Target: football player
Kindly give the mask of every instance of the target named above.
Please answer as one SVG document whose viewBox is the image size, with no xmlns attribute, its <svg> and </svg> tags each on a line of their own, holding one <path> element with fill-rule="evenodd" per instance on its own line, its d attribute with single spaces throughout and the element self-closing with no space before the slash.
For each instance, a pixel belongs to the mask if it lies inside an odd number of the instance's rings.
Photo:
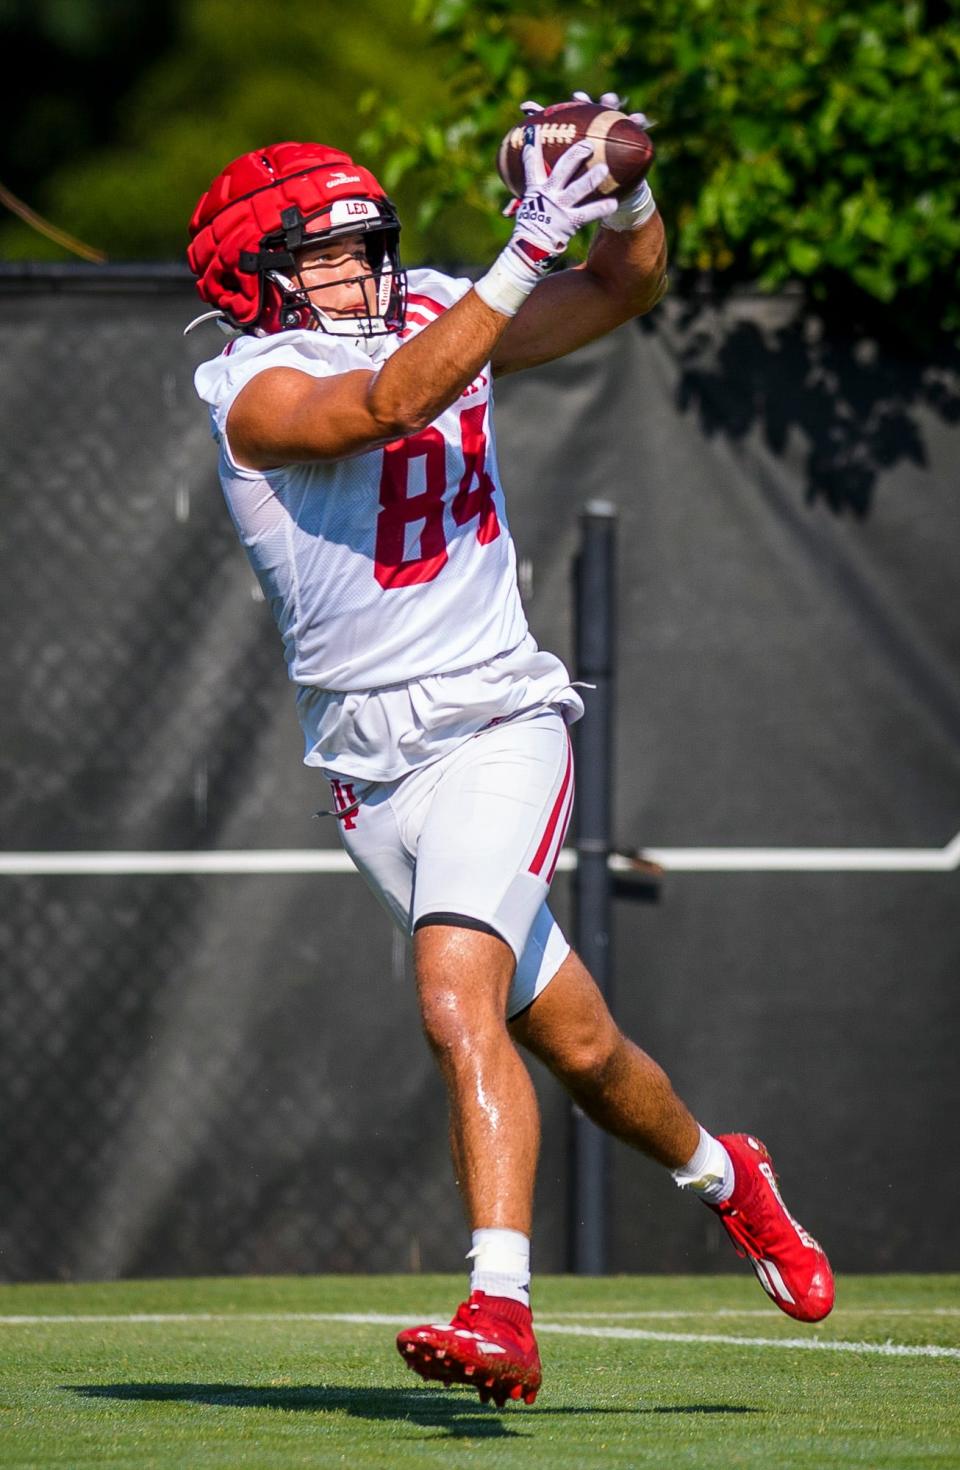
<svg viewBox="0 0 960 1470">
<path fill-rule="evenodd" d="M 454 1169 L 472 1231 L 470 1293 L 449 1324 L 411 1326 L 397 1338 L 404 1360 L 423 1377 L 476 1386 L 484 1400 L 533 1399 L 542 1381 L 529 1297 L 531 1211 L 539 1138 L 536 1099 L 518 1044 L 547 1064 L 588 1117 L 670 1169 L 675 1180 L 714 1210 L 776 1304 L 795 1319 L 816 1321 L 833 1305 L 833 1283 L 826 1256 L 781 1201 L 767 1149 L 751 1135 L 712 1136 L 694 1119 L 658 1065 L 623 1034 L 549 911 L 547 895 L 570 816 L 574 786 L 568 727 L 584 710 L 560 660 L 536 647 L 521 607 L 491 424 L 493 378 L 558 358 L 654 307 L 666 288 L 664 230 L 646 181 L 622 202 L 594 193 L 607 175 L 586 141 L 572 144 L 548 174 L 532 124 L 523 147 L 526 187 L 507 246 L 476 282 L 400 265 L 398 214 L 375 177 L 344 152 L 314 144 L 280 143 L 237 158 L 211 183 L 192 216 L 189 256 L 201 293 L 232 339 L 196 372 L 197 391 L 209 408 L 226 503 L 280 630 L 305 741 L 305 761 L 330 779 L 343 845 L 393 919 L 412 939 L 421 1021 L 447 1087 Z M 550 274 L 574 234 L 595 221 L 599 226 L 584 264 Z"/>
</svg>

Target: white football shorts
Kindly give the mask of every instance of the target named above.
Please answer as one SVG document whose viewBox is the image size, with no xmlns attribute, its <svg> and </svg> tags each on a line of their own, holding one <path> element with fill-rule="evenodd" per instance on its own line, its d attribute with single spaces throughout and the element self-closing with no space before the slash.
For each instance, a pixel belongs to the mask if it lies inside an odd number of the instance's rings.
<svg viewBox="0 0 960 1470">
<path fill-rule="evenodd" d="M 332 780 L 341 841 L 355 864 L 399 927 L 411 935 L 420 921 L 436 915 L 464 918 L 492 928 L 514 951 L 517 967 L 508 998 L 507 1017 L 517 1016 L 544 989 L 569 953 L 569 946 L 545 902 L 571 815 L 574 791 L 572 748 L 564 719 L 556 708 L 542 707 L 492 724 L 433 762 L 391 782 L 367 783 Z"/>
</svg>

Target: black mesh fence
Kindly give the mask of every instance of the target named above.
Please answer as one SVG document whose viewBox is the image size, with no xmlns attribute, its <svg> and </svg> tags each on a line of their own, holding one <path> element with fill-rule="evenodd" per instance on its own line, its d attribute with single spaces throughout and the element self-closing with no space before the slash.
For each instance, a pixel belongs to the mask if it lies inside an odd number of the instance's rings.
<svg viewBox="0 0 960 1470">
<path fill-rule="evenodd" d="M 10 1279 L 215 1272 L 458 1269 L 466 1236 L 447 1161 L 445 1103 L 417 1024 L 408 955 L 358 878 L 345 873 L 57 873 L 54 854 L 334 852 L 325 785 L 305 768 L 278 639 L 223 510 L 205 416 L 191 389 L 191 367 L 221 345 L 213 328 L 180 338 L 195 301 L 175 279 L 120 280 L 123 290 L 85 292 L 69 274 L 1 294 L 3 478 L 0 536 L 3 654 L 0 675 L 0 856 L 33 855 L 0 873 L 0 1111 L 0 1275 Z M 788 301 L 676 304 L 561 364 L 505 383 L 499 391 L 499 443 L 531 622 L 542 643 L 570 656 L 569 576 L 579 504 L 600 493 L 620 503 L 621 525 L 617 839 L 675 848 L 941 849 L 960 828 L 960 632 L 955 595 L 960 394 L 955 359 L 912 365 L 824 332 Z M 956 865 L 938 871 L 676 872 L 617 907 L 615 1009 L 634 1035 L 663 1061 L 709 1127 L 748 1127 L 769 1136 L 797 1207 L 846 1269 L 956 1267 L 957 1186 L 939 1166 L 940 1121 L 956 1109 L 960 927 Z M 614 1153 L 614 1270 L 722 1268 L 714 1222 L 635 1155 Z M 566 1264 L 567 1106 L 538 1073 L 545 1120 L 534 1263 L 555 1271 Z M 554 891 L 565 922 L 569 879 Z"/>
<path fill-rule="evenodd" d="M 356 961 L 347 932 L 351 912 L 360 933 L 371 928 L 359 888 L 338 878 L 337 921 L 325 935 L 312 883 L 298 877 L 10 879 L 5 937 L 18 956 L 17 987 L 6 986 L 3 1025 L 16 1042 L 19 1065 L 5 1075 L 4 1181 L 10 1192 L 4 1220 L 4 1259 L 26 1275 L 163 1274 L 179 1261 L 200 1272 L 409 1267 L 427 1259 L 459 1260 L 444 1244 L 456 1221 L 442 1160 L 444 1130 L 421 1125 L 437 1107 L 428 1072 L 414 1060 L 418 1042 L 412 1014 L 404 1037 L 390 1020 L 404 973 L 393 969 L 390 941 L 364 944 L 364 1026 L 357 1025 Z M 388 1088 L 383 1085 L 385 1058 L 399 1051 Z"/>
</svg>

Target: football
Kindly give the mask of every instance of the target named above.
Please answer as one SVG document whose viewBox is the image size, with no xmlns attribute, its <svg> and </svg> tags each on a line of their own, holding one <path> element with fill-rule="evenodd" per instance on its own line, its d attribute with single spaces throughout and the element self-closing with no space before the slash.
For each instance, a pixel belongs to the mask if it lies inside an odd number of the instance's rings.
<svg viewBox="0 0 960 1470">
<path fill-rule="evenodd" d="M 619 199 L 630 193 L 644 178 L 653 160 L 654 148 L 647 132 L 623 113 L 598 104 L 573 101 L 550 106 L 519 123 L 506 134 L 499 148 L 497 166 L 501 179 L 514 196 L 521 197 L 524 190 L 522 151 L 525 127 L 531 124 L 539 131 L 548 172 L 567 148 L 580 139 L 587 139 L 593 144 L 593 156 L 585 162 L 584 168 L 604 162 L 610 170 L 609 176 L 590 199 L 611 195 Z"/>
</svg>

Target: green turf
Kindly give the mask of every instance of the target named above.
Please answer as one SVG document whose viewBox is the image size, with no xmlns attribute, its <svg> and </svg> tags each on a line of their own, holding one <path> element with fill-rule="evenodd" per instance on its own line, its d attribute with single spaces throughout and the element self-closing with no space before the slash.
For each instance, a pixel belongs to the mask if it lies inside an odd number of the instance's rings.
<svg viewBox="0 0 960 1470">
<path fill-rule="evenodd" d="M 857 1466 L 867 1470 L 960 1467 L 960 1357 L 883 1357 L 866 1352 L 541 1333 L 546 1382 L 535 1406 L 483 1407 L 468 1391 L 422 1386 L 395 1354 L 393 1324 L 296 1321 L 293 1313 L 376 1313 L 410 1320 L 449 1314 L 460 1294 L 460 1279 L 432 1277 L 341 1277 L 172 1281 L 0 1288 L 0 1455 L 3 1467 L 256 1467 L 487 1467 L 550 1470 L 653 1466 L 661 1470 Z M 664 1333 L 960 1347 L 960 1276 L 847 1278 L 840 1282 L 837 1311 L 819 1328 L 792 1323 L 768 1304 L 750 1276 L 714 1278 L 538 1279 L 535 1305 L 539 1323 Z M 193 1314 L 186 1322 L 85 1321 L 84 1315 Z M 68 1316 L 70 1321 L 11 1323 L 10 1316 Z"/>
</svg>

